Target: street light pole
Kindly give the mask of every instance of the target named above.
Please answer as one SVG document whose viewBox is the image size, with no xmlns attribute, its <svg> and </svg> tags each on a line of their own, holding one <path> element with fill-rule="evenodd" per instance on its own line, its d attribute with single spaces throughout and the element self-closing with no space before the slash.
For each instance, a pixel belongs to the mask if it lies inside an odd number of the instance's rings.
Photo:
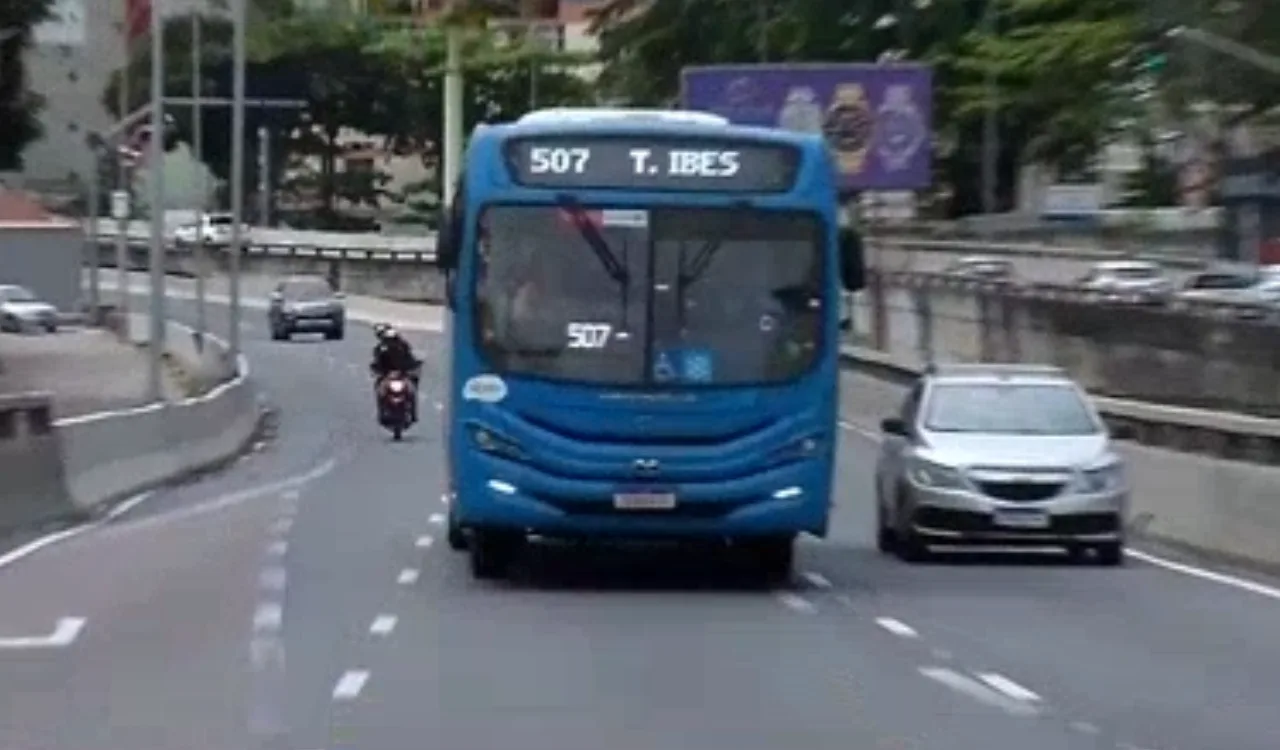
<svg viewBox="0 0 1280 750">
<path fill-rule="evenodd" d="M 117 230 L 115 252 L 117 268 L 118 304 L 120 315 L 122 340 L 128 341 L 129 331 L 127 323 L 130 308 L 129 293 L 130 266 L 128 229 L 130 216 L 126 214 L 116 219 Z M 121 70 L 117 104 L 119 121 L 116 127 L 122 130 L 127 126 L 130 103 L 130 75 L 132 59 L 132 46 L 130 42 L 128 21 L 123 25 L 121 37 L 124 55 Z M 115 167 L 115 190 L 129 196 L 128 172 L 117 147 L 108 143 L 110 157 Z"/>
<path fill-rule="evenodd" d="M 165 197 L 164 174 L 164 126 L 165 120 L 164 87 L 163 13 L 153 12 L 151 16 L 151 127 L 148 149 L 149 182 L 150 186 L 149 200 L 151 208 L 150 228 L 150 318 L 148 395 L 151 401 L 161 401 L 164 396 L 162 381 L 162 358 L 165 342 L 165 254 L 164 239 Z"/>
<path fill-rule="evenodd" d="M 206 312 L 206 262 L 203 231 L 207 194 L 203 157 L 203 133 L 201 99 L 202 87 L 202 29 L 201 14 L 195 11 L 191 18 L 191 56 L 192 70 L 191 83 L 193 103 L 192 108 L 192 144 L 199 180 L 195 246 L 196 276 L 195 280 L 196 294 L 196 325 L 197 341 L 202 348 L 207 329 Z"/>
<path fill-rule="evenodd" d="M 231 204 L 232 224 L 228 249 L 229 257 L 229 298 L 230 308 L 228 338 L 230 353 L 234 361 L 241 354 L 240 323 L 241 319 L 240 298 L 240 271 L 243 239 L 242 226 L 244 186 L 244 153 L 246 86 L 246 32 L 247 0 L 233 0 L 233 87 L 231 149 Z"/>
<path fill-rule="evenodd" d="M 984 85 L 986 102 L 983 127 L 982 184 L 983 214 L 990 215 L 997 212 L 997 190 L 999 150 L 998 113 L 998 85 L 994 66 L 989 64 Z M 997 4 L 995 0 L 987 0 L 983 21 L 984 32 L 988 39 L 994 38 L 997 28 L 996 20 Z"/>
<path fill-rule="evenodd" d="M 444 124 L 443 133 L 442 206 L 450 205 L 454 197 L 455 184 L 460 173 L 462 149 L 463 110 L 462 28 L 456 21 L 446 29 L 446 60 L 443 91 L 443 102 Z M 457 0 L 450 3 L 450 11 L 457 8 Z"/>
</svg>

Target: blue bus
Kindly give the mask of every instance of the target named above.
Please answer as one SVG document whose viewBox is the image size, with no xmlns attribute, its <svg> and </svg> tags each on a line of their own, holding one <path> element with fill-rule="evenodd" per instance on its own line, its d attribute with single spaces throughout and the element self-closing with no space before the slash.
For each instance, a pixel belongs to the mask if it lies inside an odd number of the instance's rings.
<svg viewBox="0 0 1280 750">
<path fill-rule="evenodd" d="M 530 537 L 584 540 L 639 539 L 709 541 L 746 551 L 756 570 L 773 581 L 790 576 L 796 535 L 827 533 L 836 445 L 841 291 L 861 289 L 864 270 L 858 235 L 839 228 L 834 165 L 819 136 L 731 125 L 715 115 L 637 110 L 543 110 L 511 123 L 478 127 L 470 140 L 452 204 L 441 209 L 436 251 L 447 289 L 450 382 L 445 433 L 450 490 L 449 543 L 468 552 L 474 578 L 500 578 Z"/>
</svg>

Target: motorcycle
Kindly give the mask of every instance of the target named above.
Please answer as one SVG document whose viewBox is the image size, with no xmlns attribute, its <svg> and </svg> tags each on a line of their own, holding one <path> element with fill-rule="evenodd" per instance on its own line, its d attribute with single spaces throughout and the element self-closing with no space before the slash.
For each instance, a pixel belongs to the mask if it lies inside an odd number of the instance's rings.
<svg viewBox="0 0 1280 750">
<path fill-rule="evenodd" d="M 412 424 L 411 399 L 416 398 L 416 392 L 411 377 L 401 372 L 391 372 L 381 382 L 379 397 L 379 420 L 381 425 L 392 432 L 394 440 L 400 441 L 403 434 Z"/>
</svg>

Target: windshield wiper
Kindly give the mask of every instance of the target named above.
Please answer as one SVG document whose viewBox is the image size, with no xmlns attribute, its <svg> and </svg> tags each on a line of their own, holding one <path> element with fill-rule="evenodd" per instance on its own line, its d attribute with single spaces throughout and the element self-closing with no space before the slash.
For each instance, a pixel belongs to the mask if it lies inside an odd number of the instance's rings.
<svg viewBox="0 0 1280 750">
<path fill-rule="evenodd" d="M 588 220 L 580 203 L 570 195 L 563 194 L 556 197 L 558 204 L 570 214 L 575 226 L 611 279 L 624 287 L 630 283 L 629 274 L 626 268 L 617 258 L 596 226 Z"/>
</svg>

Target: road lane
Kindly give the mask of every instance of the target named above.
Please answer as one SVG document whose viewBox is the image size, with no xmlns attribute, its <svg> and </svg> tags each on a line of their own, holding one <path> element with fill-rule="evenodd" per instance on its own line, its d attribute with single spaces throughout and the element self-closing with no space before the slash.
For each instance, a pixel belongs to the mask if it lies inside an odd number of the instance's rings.
<svg viewBox="0 0 1280 750">
<path fill-rule="evenodd" d="M 265 747 L 304 749 L 438 747 L 482 750 L 517 743 L 566 748 L 829 748 L 1162 750 L 1273 747 L 1280 723 L 1257 708 L 1277 691 L 1273 655 L 1276 602 L 1144 565 L 1116 570 L 994 563 L 905 566 L 871 552 L 870 472 L 875 446 L 852 430 L 843 434 L 832 538 L 802 545 L 797 580 L 783 590 L 765 591 L 703 558 L 682 554 L 537 549 L 512 583 L 474 583 L 464 559 L 443 545 L 441 490 L 439 336 L 410 334 L 428 360 L 421 424 L 399 445 L 374 424 L 365 363 L 371 342 L 365 329 L 355 326 L 347 342 L 268 343 L 247 335 L 246 351 L 279 413 L 281 433 L 257 455 L 199 484 L 162 493 L 112 526 L 0 570 L 0 601 L 32 601 L 29 632 L 39 632 L 60 615 L 81 614 L 88 622 L 76 646 L 55 654 L 0 655 L 0 747 Z M 191 513 L 210 501 L 312 470 L 327 460 L 333 469 L 211 513 Z M 1204 669 L 1205 687 L 1188 680 Z"/>
</svg>

